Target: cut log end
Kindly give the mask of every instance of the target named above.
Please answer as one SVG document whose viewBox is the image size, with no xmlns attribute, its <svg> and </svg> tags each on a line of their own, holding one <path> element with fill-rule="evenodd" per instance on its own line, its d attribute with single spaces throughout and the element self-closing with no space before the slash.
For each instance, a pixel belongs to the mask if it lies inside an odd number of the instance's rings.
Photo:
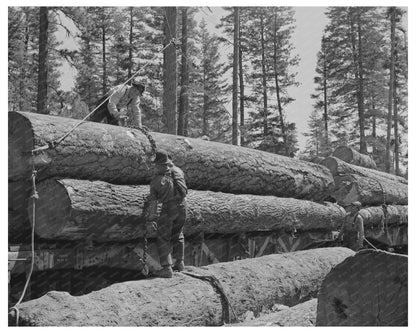
<svg viewBox="0 0 416 333">
<path fill-rule="evenodd" d="M 10 112 L 9 115 L 8 129 L 9 133 L 8 138 L 8 162 L 9 180 L 15 181 L 29 178 L 31 173 L 31 162 L 30 164 L 31 152 L 34 147 L 34 137 L 32 128 L 29 120 L 20 114 L 15 112 Z"/>
</svg>

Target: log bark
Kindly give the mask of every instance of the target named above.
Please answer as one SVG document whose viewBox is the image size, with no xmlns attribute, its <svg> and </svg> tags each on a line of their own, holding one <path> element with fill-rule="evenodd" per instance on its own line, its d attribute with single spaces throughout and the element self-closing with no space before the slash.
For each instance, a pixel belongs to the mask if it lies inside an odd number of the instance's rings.
<svg viewBox="0 0 416 333">
<path fill-rule="evenodd" d="M 149 185 L 117 185 L 99 181 L 67 179 L 48 179 L 38 185 L 39 198 L 36 203 L 36 233 L 41 237 L 47 239 L 76 240 L 88 238 L 98 241 L 122 241 L 135 239 L 143 236 L 144 228 L 143 209 L 146 197 L 149 193 Z M 281 198 L 270 196 L 239 195 L 217 192 L 190 190 L 187 198 L 188 216 L 184 229 L 186 236 L 202 233 L 215 233 L 224 234 L 260 231 L 282 230 L 286 231 L 323 230 L 327 231 L 336 230 L 342 223 L 345 216 L 345 210 L 336 204 L 330 203 L 321 204 L 310 201 L 288 198 Z"/>
<path fill-rule="evenodd" d="M 345 146 L 341 146 L 336 148 L 332 154 L 332 156 L 336 157 L 348 163 L 367 168 L 373 169 L 377 169 L 376 163 L 374 161 L 370 156 L 362 154 L 352 148 Z"/>
<path fill-rule="evenodd" d="M 31 225 L 29 219 L 28 206 L 32 191 L 31 181 L 27 180 L 28 181 L 8 182 L 8 233 L 9 243 L 15 243 L 30 240 Z"/>
<path fill-rule="evenodd" d="M 383 181 L 386 179 L 390 181 L 397 182 L 403 184 L 408 185 L 408 180 L 402 177 L 387 173 L 372 169 L 362 167 L 347 163 L 338 158 L 332 156 L 324 159 L 319 163 L 327 167 L 331 172 L 334 177 L 340 176 L 348 174 L 353 174 L 361 176 L 368 177 Z"/>
<path fill-rule="evenodd" d="M 336 189 L 331 194 L 341 206 L 346 206 L 355 201 L 359 201 L 366 206 L 375 206 L 383 204 L 396 205 L 408 205 L 408 185 L 386 179 L 382 180 L 382 179 L 373 178 L 350 174 L 336 178 Z"/>
<path fill-rule="evenodd" d="M 180 273 L 175 273 L 172 279 L 151 279 L 114 284 L 110 287 L 81 296 L 75 297 L 65 292 L 50 292 L 38 299 L 22 303 L 19 308 L 20 312 L 19 325 L 40 326 L 208 326 L 221 325 L 228 319 L 227 312 L 233 321 L 233 313 L 224 302 L 224 298 L 211 283 Z M 259 258 L 211 265 L 204 268 L 188 268 L 186 271 L 206 276 L 210 274 L 219 280 L 238 319 L 247 311 L 257 311 L 263 307 L 268 308 L 277 303 L 293 306 L 316 295 L 324 278 L 332 268 L 355 253 L 347 248 L 325 248 L 313 250 L 266 256 Z"/>
<path fill-rule="evenodd" d="M 78 121 L 72 119 L 28 113 L 9 112 L 9 179 L 14 180 L 30 177 L 32 161 L 39 170 L 38 178 L 43 179 L 55 176 L 80 179 L 102 180 L 118 184 L 146 184 L 150 182 L 151 172 L 148 168 L 151 154 L 151 146 L 145 135 L 138 130 L 98 123 L 86 122 L 79 126 L 54 149 L 48 149 L 31 158 L 31 150 L 57 140 L 69 131 Z M 193 189 L 219 191 L 223 192 L 271 195 L 318 201 L 324 199 L 333 187 L 333 178 L 329 171 L 323 166 L 257 150 L 219 143 L 158 133 L 151 133 L 158 147 L 167 150 L 171 155 L 175 164 L 184 170 L 188 186 Z"/>
<path fill-rule="evenodd" d="M 408 224 L 408 205 L 399 206 L 401 205 L 390 205 L 385 207 L 385 211 L 382 206 L 368 207 L 360 210 L 360 214 L 363 218 L 364 222 L 364 226 L 369 227 L 377 226 L 378 227 L 385 227 L 385 225 L 399 225 Z"/>
<path fill-rule="evenodd" d="M 384 251 L 364 250 L 349 258 L 335 267 L 325 278 L 318 296 L 316 326 L 407 326 L 408 320 L 408 258 L 404 255 L 392 254 Z"/>
<path fill-rule="evenodd" d="M 256 318 L 251 320 L 247 320 L 241 323 L 236 324 L 226 325 L 227 326 L 256 326 L 254 327 L 263 326 L 272 326 L 289 327 L 293 326 L 304 327 L 308 327 L 315 326 L 316 320 L 317 303 L 317 299 L 315 298 L 310 300 L 296 305 L 292 307 L 286 308 L 280 311 L 260 316 Z"/>
</svg>

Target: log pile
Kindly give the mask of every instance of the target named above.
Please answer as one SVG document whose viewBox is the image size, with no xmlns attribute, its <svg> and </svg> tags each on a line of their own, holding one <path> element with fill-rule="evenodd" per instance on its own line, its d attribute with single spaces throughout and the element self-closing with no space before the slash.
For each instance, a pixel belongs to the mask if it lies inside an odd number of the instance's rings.
<svg viewBox="0 0 416 333">
<path fill-rule="evenodd" d="M 258 312 L 262 307 L 269 308 L 276 303 L 292 306 L 317 296 L 322 281 L 332 268 L 354 254 L 352 250 L 344 248 L 330 248 L 264 256 L 259 258 L 242 260 L 229 263 L 221 263 L 187 270 L 192 276 L 177 272 L 172 279 L 150 279 L 120 283 L 82 296 L 74 297 L 65 292 L 50 292 L 41 298 L 23 303 L 20 308 L 20 325 L 39 326 L 216 326 L 240 319 L 248 311 Z M 221 284 L 224 294 L 219 291 L 218 284 L 212 284 L 194 276 L 214 276 Z M 229 305 L 223 295 L 227 296 Z"/>
<path fill-rule="evenodd" d="M 317 317 L 316 326 L 407 326 L 408 322 L 408 257 L 404 255 L 392 254 L 384 251 L 364 250 L 349 258 L 337 266 L 328 274 L 324 280 L 318 296 Z"/>
</svg>

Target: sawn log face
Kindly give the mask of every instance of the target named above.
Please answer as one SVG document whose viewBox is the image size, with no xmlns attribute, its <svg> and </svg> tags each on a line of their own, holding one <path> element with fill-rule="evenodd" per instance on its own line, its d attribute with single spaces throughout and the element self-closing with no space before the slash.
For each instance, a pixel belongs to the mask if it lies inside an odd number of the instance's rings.
<svg viewBox="0 0 416 333">
<path fill-rule="evenodd" d="M 318 296 L 317 316 L 316 325 L 321 326 L 407 326 L 408 320 L 408 256 L 394 254 L 382 251 L 364 250 L 359 252 L 354 256 L 348 258 L 333 269 L 325 278 Z"/>
<path fill-rule="evenodd" d="M 211 326 L 223 324 L 221 299 L 211 284 L 180 273 L 175 273 L 172 279 L 151 279 L 119 283 L 83 296 L 74 297 L 65 292 L 50 292 L 41 298 L 23 303 L 20 307 L 20 325 L 43 326 Z M 283 254 L 265 256 L 260 258 L 211 265 L 204 268 L 192 268 L 192 272 L 202 275 L 214 275 L 220 282 L 238 318 L 248 310 L 256 312 L 263 307 L 269 308 L 276 303 L 292 306 L 316 296 L 323 279 L 333 267 L 355 253 L 347 248 L 324 248 Z M 234 318 L 230 309 L 231 320 Z"/>
<path fill-rule="evenodd" d="M 106 181 L 119 184 L 148 184 L 151 176 L 150 166 L 151 146 L 145 135 L 138 130 L 91 122 L 86 122 L 79 126 L 60 144 L 54 149 L 48 149 L 31 158 L 30 151 L 35 148 L 41 147 L 59 139 L 79 121 L 72 119 L 29 113 L 9 112 L 9 139 L 9 179 L 14 180 L 29 178 L 32 161 L 40 171 L 39 178 L 46 178 L 56 176 Z M 185 171 L 187 183 L 190 188 L 225 192 L 270 195 L 308 199 L 319 201 L 327 197 L 333 186 L 333 178 L 328 169 L 316 164 L 256 150 L 208 141 L 158 133 L 151 133 L 158 147 L 167 150 L 171 155 L 175 163 Z"/>
<path fill-rule="evenodd" d="M 370 156 L 362 154 L 350 147 L 345 146 L 341 146 L 336 148 L 332 154 L 333 156 L 338 158 L 348 163 L 367 168 L 373 169 L 377 169 L 376 163 L 375 162 Z"/>
<path fill-rule="evenodd" d="M 99 241 L 122 241 L 135 239 L 143 236 L 144 231 L 142 214 L 145 200 L 149 192 L 149 185 L 116 185 L 100 181 L 93 181 L 69 179 L 49 179 L 38 184 L 39 199 L 36 204 L 36 233 L 41 237 L 47 239 L 58 239 L 75 240 L 88 238 Z M 328 203 L 322 204 L 309 201 L 290 198 L 279 198 L 272 196 L 238 195 L 218 192 L 190 190 L 187 198 L 188 216 L 184 229 L 185 235 L 204 233 L 214 233 L 227 234 L 241 232 L 279 230 L 289 231 L 302 230 L 336 230 L 342 223 L 345 216 L 345 210 L 336 204 Z"/>
</svg>

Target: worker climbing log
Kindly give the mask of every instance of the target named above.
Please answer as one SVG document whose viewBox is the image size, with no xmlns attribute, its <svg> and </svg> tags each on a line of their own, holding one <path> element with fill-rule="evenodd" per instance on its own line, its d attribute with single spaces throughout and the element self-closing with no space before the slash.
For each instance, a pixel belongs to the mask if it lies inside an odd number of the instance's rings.
<svg viewBox="0 0 416 333">
<path fill-rule="evenodd" d="M 316 326 L 408 326 L 408 256 L 395 254 L 382 251 L 363 250 L 336 266 L 325 278 L 318 296 Z"/>
<path fill-rule="evenodd" d="M 270 308 L 276 303 L 292 306 L 316 296 L 323 280 L 332 268 L 354 254 L 352 250 L 345 248 L 325 248 L 284 254 L 276 254 L 253 259 L 248 259 L 225 263 L 214 264 L 203 268 L 187 268 L 185 272 L 202 276 L 213 276 L 212 283 L 183 273 L 175 273 L 172 279 L 160 278 L 126 282 L 114 284 L 106 288 L 81 296 L 72 296 L 66 292 L 50 292 L 40 298 L 22 303 L 19 308 L 19 325 L 38 326 L 214 326 L 241 319 L 247 311 L 257 312 L 263 308 Z M 216 279 L 221 284 L 215 283 Z"/>
<path fill-rule="evenodd" d="M 326 158 L 319 162 L 321 164 L 327 167 L 331 172 L 334 177 L 340 176 L 348 174 L 354 174 L 365 177 L 368 177 L 382 181 L 387 180 L 407 185 L 408 184 L 408 180 L 402 177 L 372 169 L 362 167 L 347 163 L 335 157 L 331 156 Z"/>
<path fill-rule="evenodd" d="M 149 191 L 149 185 L 116 185 L 101 181 L 95 181 L 68 179 L 47 179 L 38 185 L 39 198 L 36 204 L 36 233 L 41 237 L 47 239 L 56 239 L 75 240 L 88 238 L 99 241 L 121 241 L 134 239 L 143 236 L 144 228 L 143 208 Z M 190 190 L 187 197 L 188 215 L 184 231 L 186 235 L 205 233 L 214 233 L 225 234 L 255 231 L 283 230 L 290 232 L 305 230 L 335 230 L 341 225 L 346 211 L 335 203 L 320 203 L 290 198 L 280 198 L 272 196 L 240 195 L 219 192 Z"/>
<path fill-rule="evenodd" d="M 372 169 L 377 169 L 376 163 L 375 162 L 369 155 L 365 155 L 360 153 L 352 148 L 347 146 L 341 146 L 336 148 L 332 154 L 333 156 L 338 158 L 348 163 L 359 166 Z"/>
<path fill-rule="evenodd" d="M 332 192 L 331 196 L 335 198 L 338 203 L 344 206 L 350 204 L 355 201 L 359 201 L 366 206 L 373 206 L 385 204 L 398 205 L 408 205 L 408 185 L 387 179 L 360 176 L 358 175 L 350 174 L 343 176 L 335 177 L 336 189 Z"/>
<path fill-rule="evenodd" d="M 79 120 L 22 112 L 9 112 L 9 180 L 16 180 L 30 178 L 32 163 L 39 171 L 38 178 L 43 179 L 56 176 L 106 181 L 119 184 L 149 184 L 151 175 L 150 164 L 152 148 L 147 137 L 139 130 L 98 123 L 85 122 L 71 131 Z M 320 165 L 257 150 L 208 141 L 152 132 L 151 134 L 157 146 L 168 151 L 176 164 L 185 172 L 188 186 L 193 189 L 218 191 L 230 193 L 239 193 L 271 195 L 318 201 L 326 198 L 333 187 L 333 178 L 328 169 Z M 56 147 L 48 147 L 68 133 L 67 137 Z M 31 156 L 31 150 L 46 147 Z"/>
</svg>

